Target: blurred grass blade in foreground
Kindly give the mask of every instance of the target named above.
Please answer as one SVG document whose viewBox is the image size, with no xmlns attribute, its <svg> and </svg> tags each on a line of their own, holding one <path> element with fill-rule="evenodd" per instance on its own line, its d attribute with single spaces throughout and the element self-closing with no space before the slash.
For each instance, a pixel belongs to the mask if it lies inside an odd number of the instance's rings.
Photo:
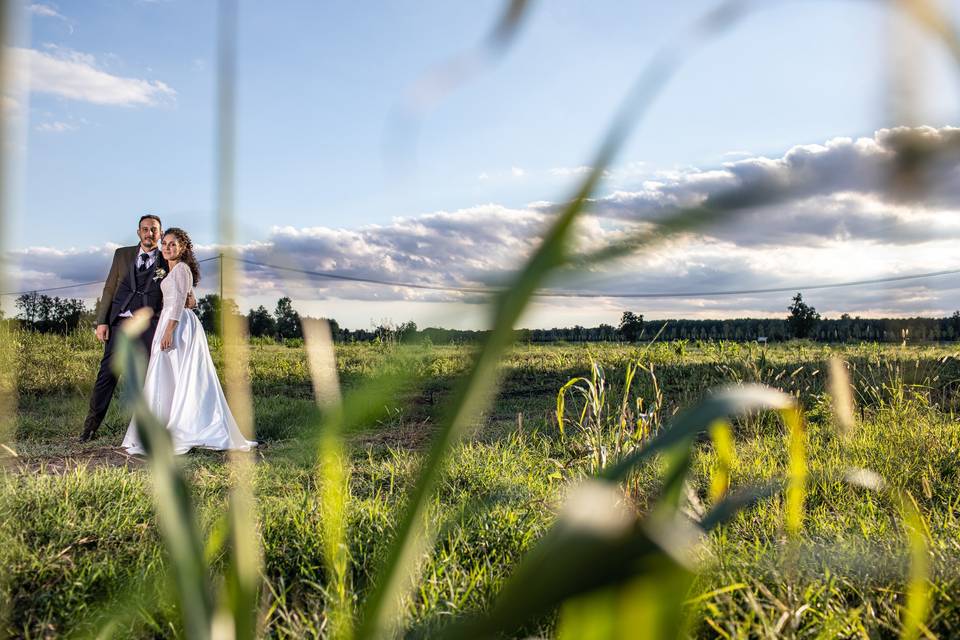
<svg viewBox="0 0 960 640">
<path fill-rule="evenodd" d="M 493 308 L 493 324 L 467 376 L 457 385 L 417 479 L 398 527 L 396 537 L 377 577 L 375 585 L 368 599 L 360 631 L 360 638 L 389 635 L 395 631 L 399 623 L 401 598 L 417 574 L 417 563 L 426 545 L 425 506 L 433 491 L 451 447 L 458 442 L 490 399 L 500 358 L 513 339 L 513 328 L 534 292 L 542 283 L 546 276 L 563 261 L 574 221 L 582 210 L 587 197 L 594 189 L 616 145 L 612 143 L 606 147 L 575 198 L 557 218 L 537 250 L 509 289 L 498 295 Z"/>
<path fill-rule="evenodd" d="M 123 397 L 126 405 L 133 409 L 137 433 L 148 456 L 160 531 L 169 555 L 185 632 L 189 638 L 205 639 L 210 637 L 213 618 L 213 598 L 208 578 L 202 543 L 188 485 L 175 461 L 171 437 L 165 427 L 148 409 L 137 380 L 142 380 L 145 369 L 145 355 L 136 338 L 149 326 L 152 310 L 145 308 L 137 311 L 132 318 L 124 322 L 117 338 L 117 356 L 114 361 L 117 375 L 125 376 L 127 382 L 123 387 Z"/>
<path fill-rule="evenodd" d="M 0 291 L 8 291 L 8 270 L 10 263 L 8 257 L 9 225 L 11 194 L 11 150 L 15 148 L 11 143 L 14 126 L 11 103 L 16 101 L 10 97 L 12 82 L 11 55 L 14 38 L 13 27 L 16 17 L 14 12 L 19 4 L 8 0 L 0 0 L 0 92 L 3 96 L 0 100 Z M 17 402 L 17 361 L 16 346 L 9 323 L 0 321 L 0 473 L 5 473 L 7 465 L 12 466 L 17 455 L 14 445 L 16 434 Z M 12 607 L 11 599 L 5 597 L 9 590 L 10 573 L 4 565 L 0 570 L 0 610 L 0 629 L 7 629 Z M 13 534 L 7 522 L 0 525 L 0 544 L 9 549 L 7 537 Z M 0 512 L 7 514 L 7 490 L 0 491 Z"/>
<path fill-rule="evenodd" d="M 899 495 L 900 508 L 903 520 L 910 557 L 910 566 L 903 612 L 903 629 L 900 636 L 905 640 L 917 640 L 922 633 L 925 637 L 933 637 L 925 625 L 931 608 L 929 532 L 916 502 L 912 495 L 905 493 Z"/>
<path fill-rule="evenodd" d="M 760 410 L 793 411 L 794 399 L 780 391 L 758 386 L 725 388 L 673 420 L 654 439 L 600 475 L 572 488 L 553 527 L 522 560 L 501 591 L 487 614 L 465 618 L 444 629 L 444 637 L 490 637 L 511 632 L 571 598 L 578 598 L 599 589 L 615 588 L 606 595 L 610 597 L 624 585 L 631 585 L 646 595 L 644 584 L 670 583 L 675 577 L 682 586 L 694 562 L 693 550 L 700 544 L 704 530 L 680 514 L 681 487 L 687 478 L 694 438 L 723 418 Z M 619 485 L 636 467 L 658 453 L 666 453 L 670 459 L 661 496 L 646 516 L 639 519 L 626 504 L 627 498 Z M 705 520 L 710 529 L 735 515 L 742 509 L 775 493 L 783 484 L 777 484 L 737 493 L 718 504 Z M 675 620 L 687 590 L 679 587 L 657 600 L 644 596 L 645 614 L 653 620 Z M 566 614 L 567 635 L 598 614 L 593 608 L 605 609 L 610 604 L 605 595 L 576 602 Z M 676 630 L 676 625 L 657 622 L 652 629 Z"/>
<path fill-rule="evenodd" d="M 225 587 L 226 601 L 221 603 L 217 618 L 217 630 L 240 640 L 252 640 L 257 634 L 257 615 L 260 581 L 261 549 L 256 518 L 256 502 L 253 490 L 253 454 L 230 450 L 228 456 L 233 478 L 229 493 L 230 551 Z M 235 252 L 235 155 L 236 81 L 238 14 L 237 0 L 220 0 L 218 8 L 217 144 L 216 151 L 217 189 L 217 218 L 222 254 L 231 259 Z M 222 299 L 222 342 L 224 366 L 224 387 L 231 411 L 245 439 L 255 440 L 253 403 L 249 379 L 249 343 L 244 319 L 227 311 Z M 223 297 L 236 299 L 239 289 L 239 277 L 236 260 L 220 259 Z"/>
<path fill-rule="evenodd" d="M 833 412 L 841 435 L 846 438 L 850 438 L 853 434 L 855 427 L 855 411 L 851 380 L 844 361 L 836 357 L 832 357 L 829 361 L 829 390 Z"/>
<path fill-rule="evenodd" d="M 640 76 L 613 121 L 600 145 L 590 171 L 581 184 L 574 197 L 557 217 L 538 248 L 507 290 L 501 293 L 494 302 L 492 327 L 469 373 L 458 386 L 425 461 L 397 530 L 396 538 L 379 572 L 365 608 L 360 633 L 361 638 L 393 634 L 398 626 L 401 613 L 401 598 L 417 575 L 417 563 L 427 545 L 424 507 L 436 484 L 450 449 L 461 437 L 489 400 L 500 357 L 513 339 L 513 328 L 534 293 L 551 273 L 568 260 L 573 225 L 638 118 L 651 103 L 691 46 L 699 45 L 708 37 L 723 32 L 738 16 L 739 2 L 725 3 L 696 23 L 691 32 L 655 57 Z M 677 223 L 690 217 L 689 212 L 679 212 Z"/>
<path fill-rule="evenodd" d="M 351 586 L 349 582 L 349 559 L 347 536 L 347 509 L 350 496 L 349 479 L 349 463 L 343 440 L 343 413 L 336 367 L 336 357 L 329 324 L 326 320 L 304 319 L 302 325 L 314 394 L 318 406 L 324 414 L 323 425 L 319 434 L 319 458 L 318 485 L 320 492 L 320 521 L 324 560 L 330 569 L 331 590 L 335 596 L 330 619 L 330 638 L 350 638 L 353 632 L 353 615 L 351 601 Z"/>
</svg>

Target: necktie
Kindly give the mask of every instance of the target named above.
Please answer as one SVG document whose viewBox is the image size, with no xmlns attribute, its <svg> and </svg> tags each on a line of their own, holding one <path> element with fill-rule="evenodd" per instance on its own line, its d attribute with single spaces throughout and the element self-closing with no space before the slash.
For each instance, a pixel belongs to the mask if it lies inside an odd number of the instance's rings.
<svg viewBox="0 0 960 640">
<path fill-rule="evenodd" d="M 140 263 L 138 268 L 141 273 L 146 270 L 147 266 L 148 258 L 149 260 L 148 254 L 142 253 L 144 254 L 140 254 Z"/>
</svg>

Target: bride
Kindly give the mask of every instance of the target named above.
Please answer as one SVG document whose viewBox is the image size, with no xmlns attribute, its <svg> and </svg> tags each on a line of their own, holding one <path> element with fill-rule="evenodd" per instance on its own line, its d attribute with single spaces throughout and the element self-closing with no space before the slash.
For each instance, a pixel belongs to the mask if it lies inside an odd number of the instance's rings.
<svg viewBox="0 0 960 640">
<path fill-rule="evenodd" d="M 161 250 L 170 270 L 160 283 L 163 296 L 163 303 L 144 383 L 144 395 L 150 411 L 168 426 L 176 454 L 185 453 L 194 447 L 221 450 L 248 450 L 257 446 L 256 442 L 246 440 L 231 413 L 215 370 L 201 323 L 193 311 L 184 308 L 187 295 L 199 281 L 199 269 L 188 234 L 180 228 L 170 228 L 163 236 Z M 131 454 L 145 454 L 137 433 L 135 421 L 131 420 L 122 445 Z"/>
</svg>

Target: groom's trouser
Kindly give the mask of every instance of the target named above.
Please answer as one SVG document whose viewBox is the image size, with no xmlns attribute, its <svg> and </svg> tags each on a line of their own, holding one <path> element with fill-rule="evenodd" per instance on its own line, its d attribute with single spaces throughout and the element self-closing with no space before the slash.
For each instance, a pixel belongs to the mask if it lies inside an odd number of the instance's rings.
<svg viewBox="0 0 960 640">
<path fill-rule="evenodd" d="M 107 413 L 118 379 L 113 369 L 113 358 L 120 326 L 126 318 L 118 318 L 110 327 L 109 336 L 104 349 L 104 353 L 90 399 L 88 414 L 84 424 L 84 433 L 94 434 L 99 427 Z M 139 340 L 143 347 L 148 358 L 149 357 L 156 328 L 156 321 L 152 321 L 146 331 L 141 334 Z M 142 384 L 143 380 L 137 380 L 136 384 Z"/>
</svg>

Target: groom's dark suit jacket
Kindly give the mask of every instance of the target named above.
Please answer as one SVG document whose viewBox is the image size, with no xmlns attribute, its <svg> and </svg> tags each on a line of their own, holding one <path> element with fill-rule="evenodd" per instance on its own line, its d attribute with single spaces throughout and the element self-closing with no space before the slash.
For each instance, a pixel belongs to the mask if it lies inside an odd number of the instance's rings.
<svg viewBox="0 0 960 640">
<path fill-rule="evenodd" d="M 95 434 L 107 412 L 117 381 L 112 365 L 114 347 L 118 326 L 124 320 L 119 316 L 125 311 L 133 312 L 144 307 L 151 307 L 154 311 L 150 324 L 140 337 L 140 342 L 149 356 L 162 305 L 162 294 L 157 269 L 168 270 L 168 264 L 160 254 L 151 267 L 141 272 L 137 268 L 137 257 L 141 248 L 137 245 L 117 249 L 95 314 L 97 324 L 110 325 L 109 335 L 91 396 L 89 412 L 84 425 L 84 438 Z"/>
<path fill-rule="evenodd" d="M 96 324 L 113 325 L 124 310 L 133 312 L 146 305 L 154 309 L 153 327 L 163 304 L 159 281 L 154 279 L 158 268 L 167 269 L 167 263 L 159 252 L 155 264 L 141 274 L 136 268 L 137 257 L 140 251 L 139 245 L 117 249 L 96 310 Z"/>
</svg>

